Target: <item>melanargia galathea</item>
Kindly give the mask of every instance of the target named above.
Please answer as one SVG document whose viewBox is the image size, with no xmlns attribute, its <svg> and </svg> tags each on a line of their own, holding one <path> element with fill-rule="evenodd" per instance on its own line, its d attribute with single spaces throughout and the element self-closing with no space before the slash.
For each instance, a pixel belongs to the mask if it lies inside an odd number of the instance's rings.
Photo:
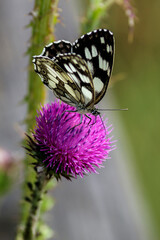
<svg viewBox="0 0 160 240">
<path fill-rule="evenodd" d="M 94 105 L 98 103 L 102 98 L 106 92 L 109 81 L 111 75 L 113 62 L 114 52 L 114 38 L 112 32 L 106 29 L 99 29 L 88 33 L 82 36 L 73 43 L 63 40 L 56 41 L 48 45 L 43 49 L 42 53 L 38 56 L 34 56 L 33 62 L 35 71 L 39 74 L 44 84 L 46 84 L 53 92 L 56 97 L 60 99 L 64 102 L 70 105 L 75 106 L 78 112 L 83 113 L 91 113 L 96 116 L 100 113 L 98 111 Z"/>
</svg>

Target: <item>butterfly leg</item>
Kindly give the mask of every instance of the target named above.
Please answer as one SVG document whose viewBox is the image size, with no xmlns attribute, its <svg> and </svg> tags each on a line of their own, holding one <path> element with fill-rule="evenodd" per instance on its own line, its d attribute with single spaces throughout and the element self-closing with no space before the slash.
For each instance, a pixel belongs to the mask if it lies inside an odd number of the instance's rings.
<svg viewBox="0 0 160 240">
<path fill-rule="evenodd" d="M 70 112 L 77 112 L 77 110 L 73 111 L 73 110 L 68 111 L 70 110 L 65 110 L 65 112 L 64 110 L 60 116 L 62 118 L 63 117 L 65 113 Z"/>
<path fill-rule="evenodd" d="M 95 121 L 90 125 L 94 125 L 95 124 L 97 119 L 97 115 L 95 115 Z"/>
<path fill-rule="evenodd" d="M 76 125 L 72 127 L 68 130 L 68 132 L 75 128 L 76 127 L 82 124 L 83 115 L 81 113 L 81 116 L 79 124 Z M 63 116 L 67 111 L 69 113 L 70 112 L 74 113 L 78 111 L 77 110 L 73 111 L 75 110 L 65 110 L 61 115 L 62 118 Z"/>
<path fill-rule="evenodd" d="M 57 117 L 55 118 L 55 121 L 58 121 L 59 122 L 61 118 L 63 118 L 63 116 L 65 121 L 68 121 L 75 117 L 70 115 L 65 115 L 65 113 L 67 113 L 67 112 L 77 112 L 77 111 L 68 111 L 68 110 L 63 111 L 61 115 L 57 114 Z M 64 116 L 65 115 L 65 116 Z"/>
<path fill-rule="evenodd" d="M 92 120 L 93 119 L 86 114 L 84 114 L 88 119 L 89 117 L 89 119 L 88 126 Z"/>
<path fill-rule="evenodd" d="M 82 124 L 83 115 L 81 113 L 81 116 L 79 124 L 76 125 L 70 128 L 67 132 L 71 131 L 73 129 L 78 126 Z"/>
</svg>

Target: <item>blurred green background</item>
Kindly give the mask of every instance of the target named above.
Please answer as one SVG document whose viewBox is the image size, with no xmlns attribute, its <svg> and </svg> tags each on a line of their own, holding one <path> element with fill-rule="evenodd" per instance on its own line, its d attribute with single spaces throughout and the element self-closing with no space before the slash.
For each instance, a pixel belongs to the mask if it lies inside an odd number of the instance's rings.
<svg viewBox="0 0 160 240">
<path fill-rule="evenodd" d="M 145 0 L 141 1 L 134 1 L 134 5 L 136 9 L 138 20 L 135 26 L 134 36 L 134 40 L 132 44 L 129 44 L 127 40 L 128 30 L 127 21 L 123 11 L 117 6 L 112 7 L 110 11 L 110 15 L 108 19 L 109 25 L 115 30 L 116 46 L 116 53 L 114 69 L 114 74 L 119 73 L 124 73 L 125 77 L 123 81 L 117 82 L 114 87 L 115 95 L 119 104 L 118 108 L 128 107 L 129 110 L 127 114 L 120 113 L 123 120 L 129 136 L 132 148 L 134 152 L 134 161 L 133 163 L 139 176 L 140 183 L 143 188 L 146 200 L 149 204 L 159 232 L 159 239 L 160 237 L 160 155 L 159 151 L 160 139 L 160 60 L 160 29 L 159 31 L 160 16 L 159 12 L 160 8 L 160 1 L 158 0 L 152 1 Z"/>
</svg>

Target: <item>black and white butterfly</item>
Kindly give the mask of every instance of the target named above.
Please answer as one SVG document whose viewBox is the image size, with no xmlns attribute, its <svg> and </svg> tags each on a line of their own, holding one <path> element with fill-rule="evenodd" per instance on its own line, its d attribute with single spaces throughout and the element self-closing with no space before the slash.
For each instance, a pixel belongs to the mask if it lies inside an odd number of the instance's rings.
<svg viewBox="0 0 160 240">
<path fill-rule="evenodd" d="M 75 106 L 77 111 L 86 115 L 86 113 L 91 113 L 96 116 L 100 114 L 94 105 L 98 103 L 103 97 L 107 89 L 112 70 L 113 61 L 114 53 L 114 40 L 113 33 L 106 29 L 99 29 L 88 33 L 82 36 L 73 43 L 63 40 L 56 41 L 46 46 L 45 47 L 42 52 L 39 56 L 35 56 L 33 61 L 35 70 L 40 76 L 44 84 L 46 84 L 53 92 L 55 96 L 71 106 Z"/>
</svg>

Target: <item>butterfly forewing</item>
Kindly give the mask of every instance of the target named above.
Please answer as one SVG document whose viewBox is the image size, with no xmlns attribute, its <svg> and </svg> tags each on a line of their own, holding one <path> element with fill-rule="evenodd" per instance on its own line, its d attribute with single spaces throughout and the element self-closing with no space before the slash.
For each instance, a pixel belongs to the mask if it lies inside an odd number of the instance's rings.
<svg viewBox="0 0 160 240">
<path fill-rule="evenodd" d="M 94 104 L 98 103 L 102 98 L 104 95 L 107 89 L 112 70 L 114 51 L 114 40 L 113 35 L 109 30 L 103 29 L 99 29 L 88 33 L 84 35 L 73 43 L 73 52 L 74 52 L 82 56 L 82 57 L 86 62 L 91 73 L 93 78 L 93 82 L 95 94 L 95 102 Z"/>
</svg>

